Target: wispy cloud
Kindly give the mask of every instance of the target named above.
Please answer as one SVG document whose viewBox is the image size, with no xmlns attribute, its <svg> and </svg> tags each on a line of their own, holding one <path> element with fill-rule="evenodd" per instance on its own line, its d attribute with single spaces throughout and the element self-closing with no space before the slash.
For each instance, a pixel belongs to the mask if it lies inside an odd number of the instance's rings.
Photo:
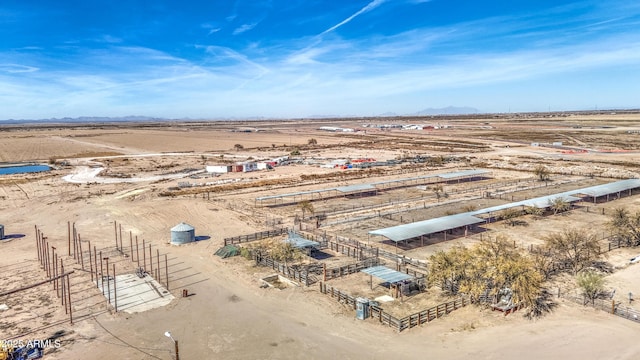
<svg viewBox="0 0 640 360">
<path fill-rule="evenodd" d="M 237 28 L 233 31 L 233 35 L 238 35 L 251 30 L 257 26 L 259 24 L 257 23 L 253 23 L 249 24 L 244 24 Z"/>
<path fill-rule="evenodd" d="M 365 6 L 344 20 L 337 24 L 327 29 L 320 34 L 321 35 L 334 31 L 340 27 L 348 23 L 358 16 L 365 13 L 370 11 L 378 7 L 383 4 L 387 0 L 373 0 Z"/>
<path fill-rule="evenodd" d="M 16 64 L 0 64 L 0 71 L 1 71 L 12 74 L 19 73 L 26 73 L 35 72 L 39 70 L 39 68 L 35 67 Z"/>
</svg>

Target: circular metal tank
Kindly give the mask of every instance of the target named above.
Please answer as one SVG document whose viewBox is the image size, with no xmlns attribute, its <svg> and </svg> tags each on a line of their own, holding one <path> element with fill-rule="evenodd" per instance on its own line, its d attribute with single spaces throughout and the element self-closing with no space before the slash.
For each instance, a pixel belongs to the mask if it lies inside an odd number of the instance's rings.
<svg viewBox="0 0 640 360">
<path fill-rule="evenodd" d="M 195 241 L 195 229 L 190 225 L 183 222 L 171 228 L 171 244 L 175 244 L 178 245 L 193 242 Z"/>
</svg>

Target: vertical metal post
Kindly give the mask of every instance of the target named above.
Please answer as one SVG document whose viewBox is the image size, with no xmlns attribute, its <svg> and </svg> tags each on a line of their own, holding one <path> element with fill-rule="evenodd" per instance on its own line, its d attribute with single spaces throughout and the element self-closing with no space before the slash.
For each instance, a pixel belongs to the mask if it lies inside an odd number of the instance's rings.
<svg viewBox="0 0 640 360">
<path fill-rule="evenodd" d="M 140 267 L 139 260 L 139 254 L 138 239 L 137 234 L 135 238 L 136 240 L 136 256 L 137 266 Z"/>
<path fill-rule="evenodd" d="M 114 234 L 115 236 L 116 250 L 118 246 L 118 240 L 117 225 L 117 221 L 114 221 Z"/>
<path fill-rule="evenodd" d="M 109 275 L 109 264 L 108 262 L 109 258 L 107 257 L 102 260 L 106 260 L 107 279 L 107 285 L 108 299 L 108 303 L 111 304 L 110 284 Z M 104 282 L 104 277 L 103 280 Z"/>
<path fill-rule="evenodd" d="M 119 225 L 119 232 L 120 242 L 120 246 L 122 243 L 122 228 L 121 224 L 117 224 Z M 116 249 L 118 249 L 117 237 L 116 240 Z M 119 250 L 122 252 L 122 248 L 121 245 Z"/>
<path fill-rule="evenodd" d="M 179 341 L 175 340 L 174 339 L 175 349 L 176 360 L 179 360 L 179 351 L 178 342 Z"/>
<path fill-rule="evenodd" d="M 102 253 L 100 250 L 100 270 L 101 282 L 102 292 L 104 296 L 104 279 L 103 264 L 103 260 Z"/>
<path fill-rule="evenodd" d="M 98 271 L 97 260 L 98 260 L 96 247 L 95 244 L 93 248 L 94 250 L 94 256 L 93 256 L 96 274 L 96 287 L 99 287 L 98 278 Z"/>
<path fill-rule="evenodd" d="M 41 256 L 40 241 L 38 233 L 37 226 L 36 227 L 36 241 L 38 257 L 39 262 L 41 263 Z"/>
<path fill-rule="evenodd" d="M 168 267 L 167 254 L 165 254 L 165 264 L 166 282 L 166 287 L 168 291 L 169 289 L 169 278 Z"/>
<path fill-rule="evenodd" d="M 88 248 L 89 248 L 88 254 L 89 252 L 90 262 L 90 267 L 91 281 L 93 282 L 94 277 L 93 276 L 93 264 L 91 250 L 91 244 L 89 240 L 89 244 Z"/>
<path fill-rule="evenodd" d="M 149 244 L 149 248 L 150 266 L 150 270 L 153 277 L 153 263 L 152 250 L 152 246 L 153 245 Z"/>
<path fill-rule="evenodd" d="M 159 249 L 157 249 L 157 272 L 158 276 L 157 277 L 157 281 L 161 283 L 160 276 L 160 258 Z"/>
<path fill-rule="evenodd" d="M 49 249 L 48 242 L 46 242 L 46 254 L 47 262 L 46 266 L 47 270 L 47 274 L 48 278 L 51 278 L 50 258 L 49 257 Z"/>
<path fill-rule="evenodd" d="M 61 298 L 62 298 L 61 302 L 62 304 L 65 308 L 65 314 L 67 314 L 66 299 L 66 294 L 65 289 L 66 289 L 64 276 L 62 279 L 61 277 L 61 294 L 62 294 Z M 64 271 L 63 259 L 61 257 L 60 260 L 61 274 L 62 274 L 66 273 Z"/>
<path fill-rule="evenodd" d="M 67 275 L 67 290 L 68 288 L 67 295 L 68 293 L 69 312 L 70 324 L 73 325 L 72 309 L 71 294 L 71 289 L 69 275 Z"/>
<path fill-rule="evenodd" d="M 70 223 L 68 220 L 68 255 L 71 256 L 71 232 Z M 63 280 L 64 282 L 64 279 Z"/>
<path fill-rule="evenodd" d="M 145 241 L 143 238 L 143 266 L 145 269 L 146 271 L 146 248 Z"/>
<path fill-rule="evenodd" d="M 133 243 L 132 237 L 132 233 L 130 230 L 130 257 L 132 262 L 133 260 L 133 249 L 132 245 Z"/>
<path fill-rule="evenodd" d="M 116 279 L 115 264 L 113 264 L 113 268 L 114 286 L 114 304 L 115 312 L 118 312 L 117 299 L 117 292 Z"/>
<path fill-rule="evenodd" d="M 81 238 L 79 233 L 78 234 L 79 253 L 79 257 L 81 264 L 82 271 L 83 270 L 85 270 L 84 266 L 82 246 L 81 243 Z"/>
</svg>

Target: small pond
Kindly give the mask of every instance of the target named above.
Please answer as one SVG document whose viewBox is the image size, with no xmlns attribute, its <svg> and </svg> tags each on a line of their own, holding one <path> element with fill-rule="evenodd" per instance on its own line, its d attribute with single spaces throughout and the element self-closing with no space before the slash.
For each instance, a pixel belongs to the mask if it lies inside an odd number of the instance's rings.
<svg viewBox="0 0 640 360">
<path fill-rule="evenodd" d="M 50 166 L 45 165 L 31 164 L 29 165 L 3 166 L 0 166 L 0 175 L 16 174 L 25 173 L 31 173 L 47 171 L 51 170 Z"/>
</svg>

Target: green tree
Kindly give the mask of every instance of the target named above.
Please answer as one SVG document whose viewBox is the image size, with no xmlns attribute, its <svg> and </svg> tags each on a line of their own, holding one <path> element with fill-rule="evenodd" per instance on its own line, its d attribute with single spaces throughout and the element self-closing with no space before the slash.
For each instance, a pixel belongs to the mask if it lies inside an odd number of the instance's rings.
<svg viewBox="0 0 640 360">
<path fill-rule="evenodd" d="M 590 300 L 593 304 L 595 300 L 604 290 L 605 281 L 604 276 L 599 273 L 595 271 L 590 270 L 586 270 L 577 274 L 576 281 L 578 286 L 581 290 L 586 299 Z"/>
<path fill-rule="evenodd" d="M 466 273 L 467 267 L 470 263 L 470 253 L 468 249 L 463 247 L 455 247 L 447 251 L 440 251 L 431 256 L 429 261 L 430 269 L 427 280 L 430 284 L 439 286 L 445 292 L 453 295 L 458 293 L 460 282 L 466 278 Z"/>
<path fill-rule="evenodd" d="M 583 269 L 591 265 L 594 261 L 598 259 L 600 251 L 599 243 L 595 234 L 584 230 L 580 230 L 573 228 L 568 228 L 560 232 L 552 233 L 544 237 L 545 245 L 549 250 L 550 255 L 555 262 L 565 264 L 569 267 L 573 274 L 576 274 Z"/>
</svg>

